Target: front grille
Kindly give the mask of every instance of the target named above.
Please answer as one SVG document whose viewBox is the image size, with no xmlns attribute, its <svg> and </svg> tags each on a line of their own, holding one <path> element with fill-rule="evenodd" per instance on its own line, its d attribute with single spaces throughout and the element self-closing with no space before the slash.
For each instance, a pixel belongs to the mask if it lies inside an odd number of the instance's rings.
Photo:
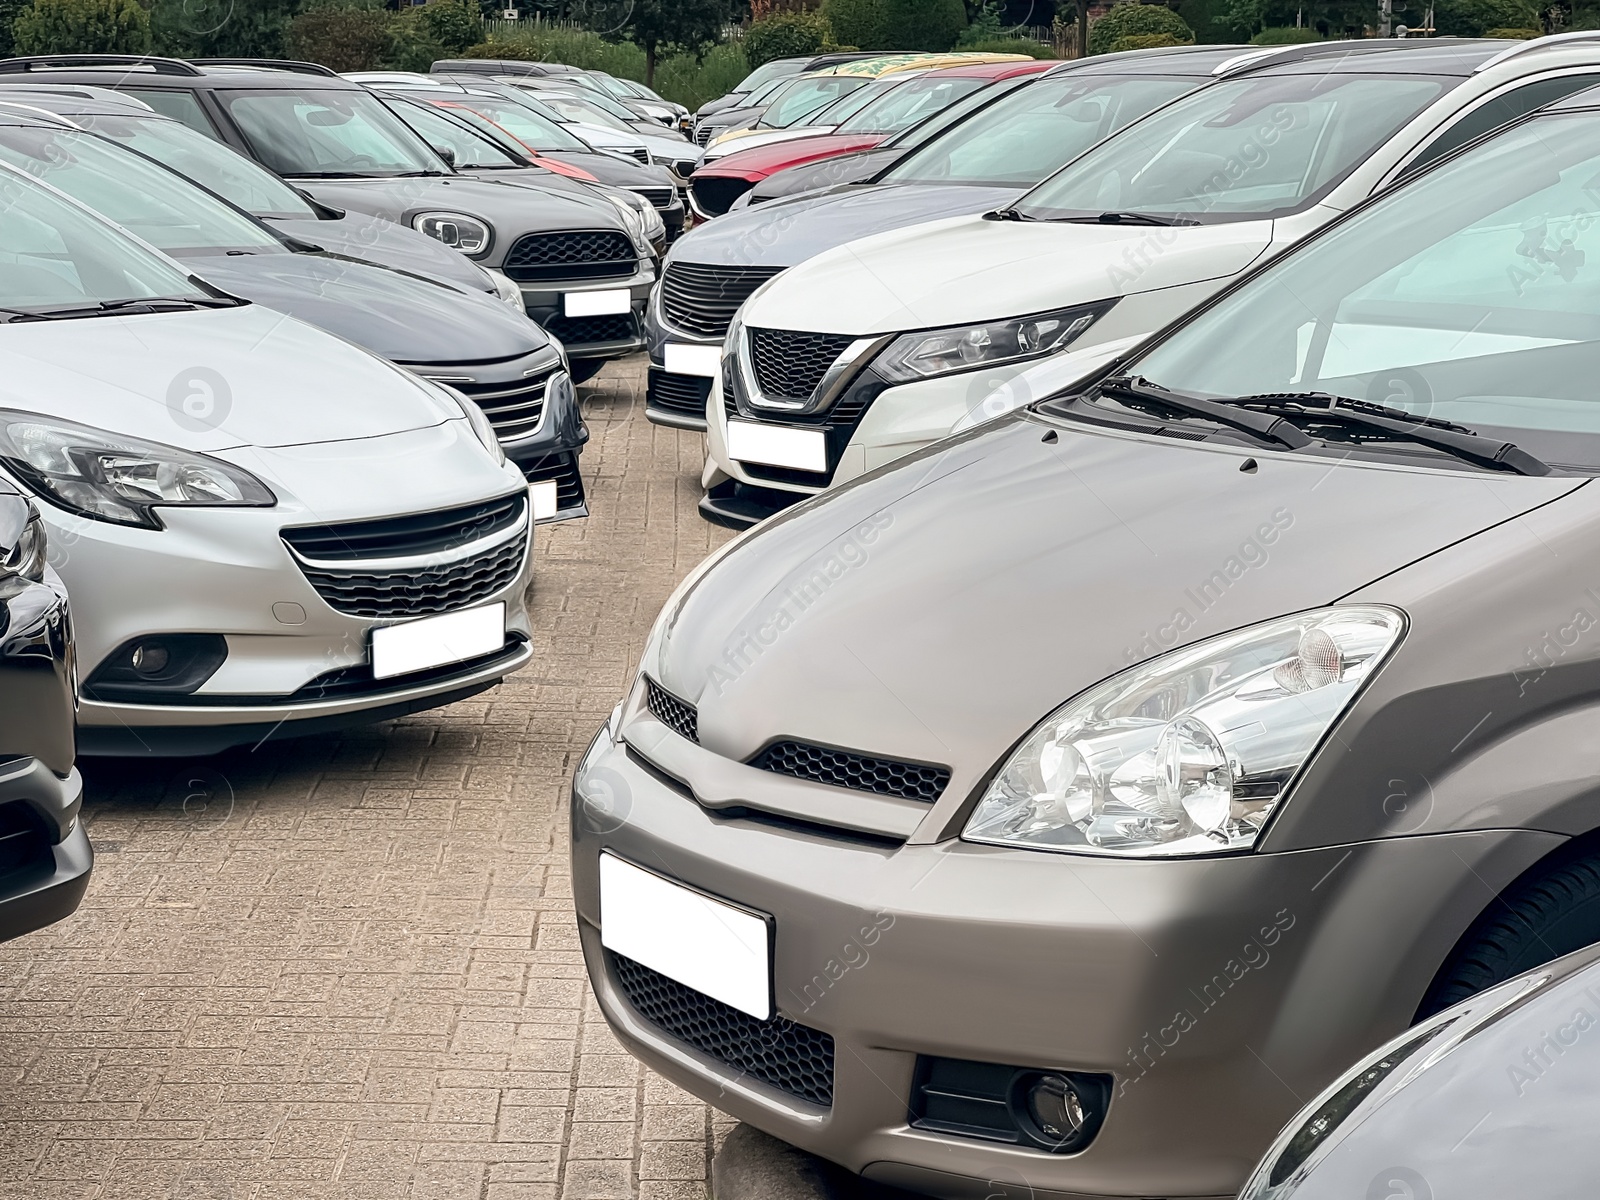
<svg viewBox="0 0 1600 1200">
<path fill-rule="evenodd" d="M 540 424 L 545 404 L 547 382 L 560 367 L 556 364 L 524 379 L 491 383 L 453 381 L 449 384 L 475 402 L 488 418 L 500 441 L 511 441 L 534 432 Z"/>
<path fill-rule="evenodd" d="M 404 516 L 317 526 L 292 527 L 281 530 L 280 537 L 302 557 L 320 561 L 344 561 L 429 554 L 474 542 L 516 524 L 523 517 L 528 497 L 521 491 L 492 500 L 454 508 Z"/>
<path fill-rule="evenodd" d="M 648 200 L 651 205 L 658 209 L 665 209 L 671 206 L 676 194 L 675 188 L 669 187 L 639 187 L 630 189 L 642 198 Z"/>
<path fill-rule="evenodd" d="M 653 680 L 645 676 L 646 700 L 649 711 L 660 721 L 691 742 L 698 743 L 697 710 L 691 705 L 668 692 Z"/>
<path fill-rule="evenodd" d="M 467 608 L 502 591 L 514 581 L 521 570 L 527 543 L 526 529 L 513 538 L 475 557 L 443 566 L 394 571 L 328 570 L 301 564 L 303 573 L 321 597 L 338 612 L 369 618 L 426 616 Z"/>
<path fill-rule="evenodd" d="M 628 148 L 627 153 L 632 156 L 635 160 L 645 165 L 650 165 L 649 151 L 644 147 Z"/>
<path fill-rule="evenodd" d="M 651 368 L 647 376 L 647 407 L 666 412 L 704 419 L 712 380 L 704 377 L 673 374 Z"/>
<path fill-rule="evenodd" d="M 768 771 L 837 787 L 932 803 L 950 782 L 951 772 L 943 767 L 887 759 L 793 741 L 781 741 L 766 747 L 749 765 Z"/>
<path fill-rule="evenodd" d="M 673 164 L 673 169 L 680 178 L 687 179 L 699 165 L 698 160 L 691 158 L 677 159 Z"/>
<path fill-rule="evenodd" d="M 708 125 L 703 124 L 695 130 L 694 139 L 697 144 L 703 147 L 708 144 L 713 132 L 712 128 Z"/>
<path fill-rule="evenodd" d="M 557 510 L 562 512 L 584 506 L 585 494 L 576 453 L 549 454 L 518 465 L 530 483 L 554 480 L 557 485 Z"/>
<path fill-rule="evenodd" d="M 832 335 L 808 332 L 751 328 L 749 332 L 751 352 L 757 383 L 767 397 L 809 401 L 827 371 L 855 339 L 848 335 Z"/>
<path fill-rule="evenodd" d="M 631 1006 L 649 1022 L 698 1051 L 783 1092 L 822 1107 L 832 1107 L 835 1048 L 832 1036 L 776 1015 L 764 1022 L 621 955 L 609 954 L 613 973 Z"/>
<path fill-rule="evenodd" d="M 627 235 L 614 231 L 584 231 L 525 235 L 517 240 L 508 252 L 502 269 L 512 279 L 520 281 L 582 280 L 631 276 L 638 268 L 637 256 Z"/>
<path fill-rule="evenodd" d="M 709 338 L 724 338 L 735 313 L 754 291 L 784 268 L 711 265 L 669 261 L 664 273 L 661 292 L 662 313 L 670 324 L 685 332 Z"/>
<path fill-rule="evenodd" d="M 559 339 L 568 349 L 589 344 L 634 340 L 639 336 L 635 317 L 629 313 L 582 317 L 557 316 L 543 322 L 547 331 Z"/>
<path fill-rule="evenodd" d="M 690 188 L 699 209 L 709 216 L 722 215 L 729 211 L 734 202 L 753 186 L 753 181 L 736 176 L 718 175 L 703 175 L 698 173 L 690 180 Z"/>
</svg>

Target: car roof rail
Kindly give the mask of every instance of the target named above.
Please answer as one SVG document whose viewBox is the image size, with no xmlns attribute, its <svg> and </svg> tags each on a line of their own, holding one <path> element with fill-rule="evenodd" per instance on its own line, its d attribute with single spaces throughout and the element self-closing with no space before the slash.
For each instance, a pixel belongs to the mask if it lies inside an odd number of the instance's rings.
<svg viewBox="0 0 1600 1200">
<path fill-rule="evenodd" d="M 1473 73 L 1480 72 L 1509 59 L 1551 47 L 1578 42 L 1600 41 L 1600 30 L 1584 30 L 1548 35 L 1515 43 L 1476 66 Z"/>
<path fill-rule="evenodd" d="M 240 57 L 203 57 L 188 60 L 199 66 L 244 67 L 278 70 L 301 74 L 338 78 L 338 74 L 329 68 L 320 64 L 296 60 Z"/>
<path fill-rule="evenodd" d="M 1402 50 L 1414 50 L 1424 47 L 1445 47 L 1467 43 L 1481 43 L 1486 39 L 1444 37 L 1423 39 L 1370 38 L 1364 39 L 1338 39 L 1320 42 L 1261 48 L 1247 51 L 1218 65 L 1211 73 L 1220 77 L 1268 66 L 1320 58 L 1360 54 L 1371 54 Z"/>
<path fill-rule="evenodd" d="M 153 73 L 178 76 L 199 76 L 204 73 L 191 63 L 179 59 L 159 56 L 106 54 L 98 53 L 18 56 L 0 60 L 0 74 L 25 74 L 37 69 L 70 69 L 80 67 L 125 66 L 148 67 Z"/>
<path fill-rule="evenodd" d="M 54 83 L 41 81 L 6 85 L 0 92 L 0 100 L 6 103 L 22 103 L 9 98 L 16 95 L 40 97 L 41 96 L 87 100 L 154 113 L 154 107 L 133 94 L 93 85 Z"/>
<path fill-rule="evenodd" d="M 82 129 L 77 123 L 68 118 L 44 108 L 20 101 L 11 100 L 0 97 L 0 116 L 13 112 L 27 115 L 32 118 L 72 129 Z"/>
<path fill-rule="evenodd" d="M 1153 47 L 1125 51 L 1112 55 L 1093 55 L 1050 63 L 1043 74 L 1054 75 L 1091 67 L 1103 67 L 1114 66 L 1118 61 L 1140 60 L 1200 53 L 1215 53 L 1232 49 L 1247 49 L 1242 47 L 1225 44 L 1190 44 L 1178 46 Z M 1027 65 L 1024 63 L 1001 63 L 996 65 Z"/>
</svg>

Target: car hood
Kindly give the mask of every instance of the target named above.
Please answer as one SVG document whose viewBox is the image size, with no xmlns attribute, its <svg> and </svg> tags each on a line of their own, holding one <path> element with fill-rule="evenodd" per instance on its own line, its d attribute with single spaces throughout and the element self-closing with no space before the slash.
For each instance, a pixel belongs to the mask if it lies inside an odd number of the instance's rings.
<svg viewBox="0 0 1600 1200">
<path fill-rule="evenodd" d="M 273 447 L 377 437 L 463 418 L 459 406 L 440 389 L 343 340 L 266 307 L 253 304 L 231 309 L 0 325 L 0 407 L 50 414 L 111 431 L 205 452 L 243 446 Z"/>
<path fill-rule="evenodd" d="M 883 140 L 884 135 L 864 134 L 813 134 L 805 136 L 798 136 L 750 148 L 740 148 L 701 168 L 706 175 L 733 176 L 750 179 L 760 179 L 780 170 L 871 148 Z"/>
<path fill-rule="evenodd" d="M 461 292 L 379 267 L 320 254 L 274 254 L 194 257 L 184 260 L 197 274 L 230 293 L 289 314 L 396 362 L 430 364 L 501 359 L 528 354 L 550 344 L 540 327 L 499 300 L 486 295 L 465 296 Z"/>
<path fill-rule="evenodd" d="M 593 175 L 597 181 L 614 186 L 628 188 L 645 186 L 660 187 L 674 187 L 675 183 L 667 168 L 656 165 L 648 166 L 637 161 L 620 159 L 603 153 L 582 154 L 565 152 L 548 152 L 541 155 L 582 169 Z M 568 181 L 583 187 L 582 181 Z"/>
<path fill-rule="evenodd" d="M 767 521 L 674 595 L 647 646 L 642 667 L 671 692 L 697 705 L 699 740 L 708 750 L 742 762 L 778 736 L 953 767 L 950 794 L 965 793 L 1039 720 L 1086 687 L 1136 662 L 1213 634 L 1338 600 L 1371 580 L 1580 486 L 1581 480 L 1403 468 L 1084 431 L 1082 426 L 1015 414 L 937 445 Z M 1253 453 L 1260 469 L 1241 473 L 1242 460 Z"/>
<path fill-rule="evenodd" d="M 873 149 L 841 155 L 817 162 L 783 169 L 756 186 L 735 202 L 735 209 L 745 206 L 758 196 L 768 200 L 822 193 L 824 189 L 837 189 L 853 183 L 864 183 L 892 166 L 906 152 L 898 147 L 880 146 Z"/>
<path fill-rule="evenodd" d="M 670 260 L 720 265 L 791 266 L 857 239 L 958 214 L 984 213 L 1017 197 L 1020 189 L 951 185 L 885 185 L 778 201 L 730 212 L 692 230 L 674 244 Z"/>
<path fill-rule="evenodd" d="M 493 294 L 493 285 L 481 268 L 453 249 L 410 228 L 360 212 L 348 212 L 337 220 L 268 218 L 267 223 L 287 235 L 343 257 L 360 260 L 451 285 L 465 291 Z"/>
<path fill-rule="evenodd" d="M 736 131 L 724 136 L 706 150 L 706 157 L 712 159 L 743 151 L 816 136 L 831 134 L 836 127 L 831 124 L 819 126 L 788 129 L 765 129 L 753 128 Z"/>
<path fill-rule="evenodd" d="M 495 228 L 498 242 L 526 233 L 599 228 L 628 232 L 613 207 L 550 190 L 459 175 L 439 178 L 388 179 L 293 179 L 289 180 L 326 205 L 357 211 L 409 225 L 413 216 L 430 211 L 457 212 L 488 221 Z"/>
<path fill-rule="evenodd" d="M 1022 314 L 1229 276 L 1242 270 L 1271 245 L 1271 220 L 1177 227 L 1002 221 L 967 215 L 866 238 L 813 257 L 752 298 L 743 314 L 747 324 L 773 328 L 859 334 L 941 326 Z"/>
</svg>

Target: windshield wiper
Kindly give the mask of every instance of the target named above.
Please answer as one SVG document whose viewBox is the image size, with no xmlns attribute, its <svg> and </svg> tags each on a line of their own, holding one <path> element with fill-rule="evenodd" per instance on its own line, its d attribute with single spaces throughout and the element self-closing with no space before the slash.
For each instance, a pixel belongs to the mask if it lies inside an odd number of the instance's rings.
<svg viewBox="0 0 1600 1200">
<path fill-rule="evenodd" d="M 983 213 L 983 219 L 993 221 L 1010 221 L 1017 222 L 1032 221 L 1036 219 L 1022 212 L 1014 207 L 1007 207 Z"/>
<path fill-rule="evenodd" d="M 1065 223 L 1094 223 L 1112 225 L 1134 225 L 1166 227 L 1184 225 L 1199 225 L 1198 221 L 1188 218 L 1122 211 L 1107 211 L 1094 216 L 1062 218 L 1058 219 Z"/>
<path fill-rule="evenodd" d="M 1312 444 L 1313 439 L 1284 418 L 1257 413 L 1223 402 L 1169 390 L 1137 376 L 1112 376 L 1101 381 L 1099 391 L 1133 407 L 1146 409 L 1162 408 L 1204 418 L 1254 436 L 1260 440 L 1296 449 Z"/>
<path fill-rule="evenodd" d="M 231 297 L 151 297 L 96 302 L 92 304 L 52 309 L 30 310 L 0 309 L 10 321 L 31 320 L 63 320 L 125 315 L 137 315 L 168 312 L 191 311 L 203 308 L 222 308 L 235 307 L 246 302 Z"/>
<path fill-rule="evenodd" d="M 1481 466 L 1531 476 L 1556 474 L 1555 469 L 1513 443 L 1483 437 L 1468 427 L 1433 418 L 1419 416 L 1373 402 L 1355 400 L 1323 392 L 1253 394 L 1222 402 L 1275 413 L 1286 413 L 1333 420 L 1368 431 L 1387 434 L 1395 440 L 1413 442 Z"/>
<path fill-rule="evenodd" d="M 444 177 L 449 173 L 430 169 L 426 170 L 396 173 L 386 177 L 391 178 L 421 178 Z"/>
</svg>

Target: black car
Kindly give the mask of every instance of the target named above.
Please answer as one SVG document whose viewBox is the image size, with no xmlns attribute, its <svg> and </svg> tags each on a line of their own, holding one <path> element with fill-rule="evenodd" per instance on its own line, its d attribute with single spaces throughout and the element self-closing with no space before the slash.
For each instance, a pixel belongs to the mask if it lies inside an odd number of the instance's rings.
<svg viewBox="0 0 1600 1200">
<path fill-rule="evenodd" d="M 91 874 L 93 854 L 79 815 L 83 784 L 75 767 L 75 668 L 67 596 L 46 564 L 45 532 L 31 503 L 7 482 L 0 478 L 0 940 L 9 940 L 65 918 L 78 907 Z"/>
</svg>

